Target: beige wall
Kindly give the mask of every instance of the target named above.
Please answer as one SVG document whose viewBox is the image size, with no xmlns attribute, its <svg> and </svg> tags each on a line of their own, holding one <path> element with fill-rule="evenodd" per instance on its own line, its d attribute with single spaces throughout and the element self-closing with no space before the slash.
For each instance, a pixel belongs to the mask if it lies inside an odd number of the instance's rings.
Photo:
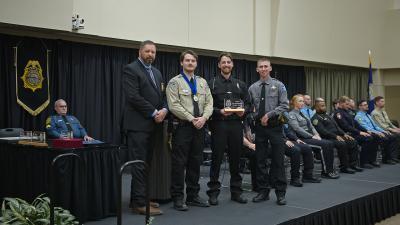
<svg viewBox="0 0 400 225">
<path fill-rule="evenodd" d="M 385 21 L 383 35 L 383 42 L 382 49 L 384 57 L 380 65 L 383 68 L 400 68 L 400 8 L 398 9 L 392 9 L 387 11 L 385 15 Z M 395 7 L 400 7 L 400 2 L 399 5 Z"/>
<path fill-rule="evenodd" d="M 72 6 L 72 1 L 68 0 L 42 0 L 38 1 L 26 0 L 0 0 L 0 22 L 35 27 L 69 31 L 71 30 Z"/>
<path fill-rule="evenodd" d="M 281 0 L 278 9 L 276 40 L 274 55 L 282 57 L 293 58 L 321 62 L 364 67 L 368 67 L 368 49 L 372 50 L 376 67 L 380 64 L 382 59 L 381 54 L 381 38 L 385 12 L 390 5 L 390 1 L 382 0 L 378 1 L 374 0 L 336 0 L 332 1 L 310 0 L 295 1 L 287 0 Z"/>
<path fill-rule="evenodd" d="M 269 0 L 237 0 L 233 1 L 227 0 L 204 0 L 200 1 L 194 0 L 172 0 L 168 1 L 160 0 L 125 0 L 116 2 L 108 0 L 88 0 L 84 1 L 74 0 L 74 12 L 82 16 L 85 20 L 85 29 L 78 31 L 82 33 L 122 39 L 141 41 L 145 39 L 151 39 L 162 44 L 190 47 L 213 50 L 224 50 L 247 54 L 269 54 L 269 18 L 270 13 Z"/>
<path fill-rule="evenodd" d="M 133 41 L 151 39 L 161 44 L 221 51 L 223 50 L 252 55 L 264 55 L 317 62 L 363 67 L 368 67 L 367 54 L 369 49 L 373 51 L 374 67 L 381 68 L 400 68 L 400 57 L 396 57 L 400 47 L 397 43 L 400 38 L 400 10 L 394 10 L 396 0 L 238 0 L 117 0 L 43 0 L 34 2 L 26 0 L 1 0 L 0 5 L 0 22 L 60 30 L 71 32 L 71 15 L 77 13 L 85 20 L 85 29 L 76 32 L 89 35 L 91 38 L 104 37 Z"/>
</svg>

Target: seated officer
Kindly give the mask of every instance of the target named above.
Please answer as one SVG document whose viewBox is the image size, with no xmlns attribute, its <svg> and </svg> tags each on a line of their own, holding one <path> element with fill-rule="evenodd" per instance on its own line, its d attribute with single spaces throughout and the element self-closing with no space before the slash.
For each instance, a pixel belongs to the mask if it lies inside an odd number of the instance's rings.
<svg viewBox="0 0 400 225">
<path fill-rule="evenodd" d="M 383 129 L 392 133 L 392 134 L 396 134 L 396 136 L 400 136 L 400 128 L 396 127 L 391 121 L 388 116 L 384 108 L 385 106 L 385 100 L 382 96 L 378 96 L 374 98 L 375 108 L 371 113 L 371 115 L 375 122 Z"/>
<path fill-rule="evenodd" d="M 67 115 L 67 103 L 62 99 L 60 99 L 55 102 L 54 108 L 58 115 L 53 115 L 47 118 L 46 123 L 46 129 L 47 135 L 51 138 L 60 138 L 62 133 L 65 133 L 71 131 L 73 132 L 73 138 L 82 138 L 86 141 L 92 141 L 94 138 L 89 137 L 77 118 L 71 115 Z"/>
<path fill-rule="evenodd" d="M 337 123 L 343 131 L 349 134 L 354 138 L 355 138 L 358 143 L 361 147 L 360 158 L 360 167 L 365 168 L 371 169 L 374 167 L 380 167 L 379 163 L 376 160 L 376 155 L 378 147 L 377 141 L 368 133 L 366 129 L 360 126 L 354 119 L 354 118 L 350 112 L 350 99 L 346 96 L 341 96 L 339 99 L 339 107 L 334 113 L 334 118 Z"/>
<path fill-rule="evenodd" d="M 363 128 L 367 130 L 368 133 L 372 135 L 377 142 L 383 147 L 383 163 L 388 164 L 396 164 L 397 160 L 397 151 L 398 145 L 396 137 L 389 132 L 384 130 L 375 123 L 372 118 L 368 113 L 368 104 L 366 100 L 361 100 L 358 104 L 359 110 L 356 115 L 355 119 Z"/>
<path fill-rule="evenodd" d="M 283 136 L 285 140 L 285 155 L 290 158 L 291 168 L 291 178 L 290 185 L 297 187 L 302 187 L 303 185 L 302 183 L 320 183 L 321 179 L 317 178 L 313 175 L 314 161 L 313 155 L 312 148 L 300 139 L 297 136 L 293 130 L 292 131 L 286 123 L 283 128 Z M 303 171 L 302 182 L 300 182 L 300 162 L 301 156 L 303 159 Z"/>
<path fill-rule="evenodd" d="M 355 171 L 360 172 L 363 170 L 357 166 L 358 150 L 358 145 L 354 138 L 344 132 L 337 124 L 334 119 L 329 116 L 326 112 L 326 105 L 324 99 L 320 98 L 317 98 L 314 105 L 316 110 L 316 114 L 312 117 L 311 121 L 321 137 L 332 141 L 337 149 L 340 162 L 340 170 L 342 173 L 346 173 L 353 174 Z"/>
<path fill-rule="evenodd" d="M 328 140 L 322 139 L 311 123 L 311 121 L 304 115 L 300 111 L 304 104 L 303 97 L 302 95 L 294 95 L 291 100 L 291 105 L 293 109 L 289 113 L 289 119 L 288 123 L 291 129 L 293 129 L 298 137 L 307 144 L 320 146 L 323 151 L 323 155 L 325 162 L 325 166 L 322 172 L 322 177 L 332 179 L 336 179 L 340 177 L 335 170 L 334 165 L 334 153 L 333 148 L 334 146 L 332 142 Z"/>
</svg>

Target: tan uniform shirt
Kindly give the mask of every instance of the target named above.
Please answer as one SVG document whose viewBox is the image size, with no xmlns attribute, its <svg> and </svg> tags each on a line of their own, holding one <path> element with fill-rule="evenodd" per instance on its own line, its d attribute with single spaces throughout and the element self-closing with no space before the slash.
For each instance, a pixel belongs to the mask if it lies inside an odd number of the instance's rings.
<svg viewBox="0 0 400 225">
<path fill-rule="evenodd" d="M 381 127 L 385 130 L 389 129 L 390 128 L 396 128 L 391 122 L 385 110 L 381 110 L 377 108 L 375 108 L 371 113 L 371 115 L 374 121 Z"/>
<path fill-rule="evenodd" d="M 182 120 L 188 121 L 192 121 L 194 118 L 192 94 L 189 84 L 185 80 L 181 74 L 179 74 L 171 79 L 168 84 L 166 89 L 166 93 L 169 110 L 177 117 Z M 208 120 L 212 114 L 213 110 L 213 99 L 209 88 L 206 80 L 199 76 L 195 76 L 197 89 L 197 93 L 198 103 L 200 114 Z"/>
</svg>

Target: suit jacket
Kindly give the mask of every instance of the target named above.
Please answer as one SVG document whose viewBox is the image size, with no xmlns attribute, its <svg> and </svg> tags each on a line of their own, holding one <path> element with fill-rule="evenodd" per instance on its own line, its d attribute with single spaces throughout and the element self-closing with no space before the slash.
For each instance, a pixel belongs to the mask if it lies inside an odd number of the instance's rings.
<svg viewBox="0 0 400 225">
<path fill-rule="evenodd" d="M 122 128 L 126 131 L 152 131 L 156 124 L 153 119 L 152 115 L 155 110 L 159 110 L 163 108 L 167 108 L 167 105 L 165 97 L 165 85 L 161 73 L 158 69 L 151 67 L 157 85 L 155 85 L 142 63 L 138 59 L 133 62 L 125 66 L 123 70 L 123 88 L 125 96 L 125 106 L 122 121 Z"/>
</svg>

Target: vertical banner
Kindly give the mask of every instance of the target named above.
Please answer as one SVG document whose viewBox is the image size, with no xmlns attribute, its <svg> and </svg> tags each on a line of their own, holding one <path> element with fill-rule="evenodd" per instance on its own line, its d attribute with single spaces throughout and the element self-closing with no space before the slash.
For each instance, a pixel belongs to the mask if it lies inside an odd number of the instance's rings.
<svg viewBox="0 0 400 225">
<path fill-rule="evenodd" d="M 372 69 L 372 63 L 371 52 L 369 49 L 369 55 L 368 59 L 369 63 L 369 71 L 368 88 L 368 105 L 369 109 L 368 111 L 369 113 L 373 111 L 374 109 L 374 99 L 375 97 L 373 91 L 373 79 L 372 74 L 373 76 Z"/>
<path fill-rule="evenodd" d="M 17 103 L 32 115 L 35 116 L 44 110 L 48 105 L 50 101 L 49 80 L 49 56 L 50 52 L 41 39 L 24 39 L 14 48 L 15 62 L 16 93 Z"/>
</svg>

